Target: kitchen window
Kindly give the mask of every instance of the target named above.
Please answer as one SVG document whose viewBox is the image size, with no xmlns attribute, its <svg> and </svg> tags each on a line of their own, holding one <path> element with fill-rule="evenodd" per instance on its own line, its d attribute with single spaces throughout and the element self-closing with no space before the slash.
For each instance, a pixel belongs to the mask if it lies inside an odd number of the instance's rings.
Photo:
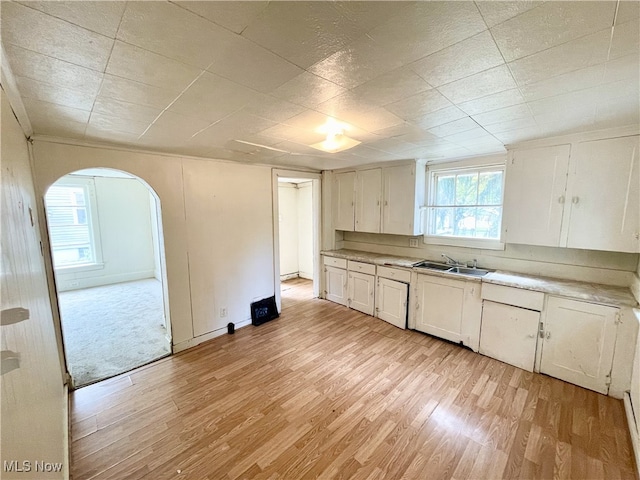
<svg viewBox="0 0 640 480">
<path fill-rule="evenodd" d="M 72 179 L 67 178 L 60 180 L 50 187 L 45 196 L 45 202 L 53 262 L 55 269 L 75 270 L 101 268 L 102 262 L 95 195 L 95 187 L 93 178 L 80 177 Z"/>
<path fill-rule="evenodd" d="M 428 186 L 428 198 L 425 243 L 474 247 L 494 249 L 503 249 L 504 245 L 501 241 L 504 180 L 504 163 L 465 167 L 448 165 L 434 165 L 427 169 Z"/>
</svg>

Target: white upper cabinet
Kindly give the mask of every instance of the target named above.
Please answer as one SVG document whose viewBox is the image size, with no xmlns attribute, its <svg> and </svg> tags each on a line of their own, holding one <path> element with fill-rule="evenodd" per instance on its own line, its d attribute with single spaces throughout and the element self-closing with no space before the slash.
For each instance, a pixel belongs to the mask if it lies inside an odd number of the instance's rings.
<svg viewBox="0 0 640 480">
<path fill-rule="evenodd" d="M 547 246 L 560 246 L 560 241 L 570 149 L 569 145 L 512 151 L 507 167 L 504 206 L 504 219 L 505 241 L 509 243 L 517 243 Z"/>
<path fill-rule="evenodd" d="M 407 235 L 422 235 L 422 209 L 424 204 L 425 182 L 425 166 L 421 161 L 408 164 L 362 170 L 335 174 L 333 189 L 333 208 L 334 226 L 336 230 Z"/>
<path fill-rule="evenodd" d="M 383 181 L 383 200 L 381 232 L 389 234 L 418 235 L 422 234 L 421 209 L 424 203 L 425 167 L 419 163 L 416 169 L 416 164 L 387 167 L 382 169 Z"/>
<path fill-rule="evenodd" d="M 635 253 L 640 251 L 640 184 L 639 147 L 638 136 L 618 138 L 580 143 L 577 147 L 569 178 L 567 201 L 571 202 L 570 220 L 568 224 L 566 246 L 572 248 L 585 248 L 599 250 L 610 250 Z"/>
<path fill-rule="evenodd" d="M 381 220 L 382 176 L 382 170 L 379 168 L 367 170 L 360 170 L 356 172 L 355 187 L 355 231 L 361 232 L 380 233 Z"/>
<path fill-rule="evenodd" d="M 504 211 L 504 238 L 506 243 L 511 243 L 625 252 L 640 252 L 640 169 L 638 157 L 638 136 L 616 138 L 578 143 L 572 147 L 565 145 L 512 151 L 507 170 Z"/>
<path fill-rule="evenodd" d="M 335 228 L 339 230 L 348 231 L 354 231 L 354 216 L 355 212 L 354 205 L 354 200 L 355 180 L 356 176 L 355 172 L 338 173 L 334 177 L 334 183 L 332 191 L 333 199 L 333 219 Z"/>
</svg>

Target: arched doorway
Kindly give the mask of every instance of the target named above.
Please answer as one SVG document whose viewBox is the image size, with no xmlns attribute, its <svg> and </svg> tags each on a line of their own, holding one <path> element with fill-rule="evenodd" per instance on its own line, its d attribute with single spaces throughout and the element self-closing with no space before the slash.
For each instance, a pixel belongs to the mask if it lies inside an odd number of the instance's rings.
<svg viewBox="0 0 640 480">
<path fill-rule="evenodd" d="M 103 168 L 96 168 L 77 171 L 61 177 L 45 193 L 45 208 L 67 368 L 74 386 L 78 387 L 117 375 L 171 354 L 171 330 L 169 314 L 160 200 L 151 187 L 139 178 L 122 171 Z"/>
</svg>

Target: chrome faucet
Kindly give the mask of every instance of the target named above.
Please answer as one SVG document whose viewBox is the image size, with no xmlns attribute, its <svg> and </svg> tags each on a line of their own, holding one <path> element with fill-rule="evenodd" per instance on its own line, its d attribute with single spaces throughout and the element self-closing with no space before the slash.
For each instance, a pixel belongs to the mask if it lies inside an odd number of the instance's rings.
<svg viewBox="0 0 640 480">
<path fill-rule="evenodd" d="M 462 265 L 454 259 L 445 254 L 441 254 L 441 257 L 445 259 L 447 264 L 450 264 L 454 266 L 457 266 Z"/>
</svg>

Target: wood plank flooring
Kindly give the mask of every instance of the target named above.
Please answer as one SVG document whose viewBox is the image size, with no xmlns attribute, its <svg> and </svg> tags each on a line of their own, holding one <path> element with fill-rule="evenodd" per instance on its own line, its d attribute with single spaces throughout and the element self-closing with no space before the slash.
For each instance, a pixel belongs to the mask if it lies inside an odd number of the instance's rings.
<svg viewBox="0 0 640 480">
<path fill-rule="evenodd" d="M 71 400 L 72 434 L 72 474 L 74 479 L 304 479 L 309 478 L 396 479 L 632 479 L 637 478 L 622 402 L 539 374 L 532 374 L 420 333 L 401 330 L 379 320 L 324 300 L 312 299 L 310 281 L 292 280 L 283 285 L 283 313 L 279 319 L 257 327 L 250 326 L 124 375 L 74 391 Z"/>
</svg>

